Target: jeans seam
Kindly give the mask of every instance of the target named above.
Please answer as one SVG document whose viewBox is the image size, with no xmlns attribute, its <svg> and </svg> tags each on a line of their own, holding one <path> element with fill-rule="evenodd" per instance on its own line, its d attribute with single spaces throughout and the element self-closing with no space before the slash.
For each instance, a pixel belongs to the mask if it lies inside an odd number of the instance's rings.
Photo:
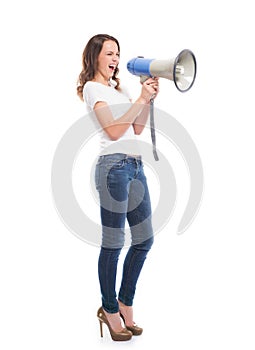
<svg viewBox="0 0 255 350">
<path fill-rule="evenodd" d="M 132 255 L 131 261 L 130 261 L 127 273 L 128 278 L 126 280 L 126 284 L 124 289 L 122 290 L 124 291 L 122 295 L 123 295 L 123 299 L 125 299 L 126 300 L 128 296 L 127 290 L 127 286 L 128 286 L 130 282 L 129 283 L 130 279 L 130 272 L 132 268 L 133 263 L 134 259 L 135 261 L 136 255 L 139 253 L 135 250 Z"/>
</svg>

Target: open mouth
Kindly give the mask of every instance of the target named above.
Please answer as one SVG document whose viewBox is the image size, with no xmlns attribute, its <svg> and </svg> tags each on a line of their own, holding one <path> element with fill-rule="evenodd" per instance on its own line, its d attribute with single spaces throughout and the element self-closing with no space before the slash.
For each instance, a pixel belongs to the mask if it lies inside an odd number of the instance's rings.
<svg viewBox="0 0 255 350">
<path fill-rule="evenodd" d="M 112 72 L 114 72 L 114 71 L 116 68 L 116 66 L 112 64 L 110 64 L 109 67 Z"/>
</svg>

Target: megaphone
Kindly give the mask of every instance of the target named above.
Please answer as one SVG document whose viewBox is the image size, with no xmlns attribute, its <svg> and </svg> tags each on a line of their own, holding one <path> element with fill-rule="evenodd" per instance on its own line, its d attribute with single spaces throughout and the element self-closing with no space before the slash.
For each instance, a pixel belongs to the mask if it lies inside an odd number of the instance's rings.
<svg viewBox="0 0 255 350">
<path fill-rule="evenodd" d="M 179 53 L 175 59 L 166 60 L 148 59 L 141 56 L 132 59 L 127 63 L 127 67 L 128 71 L 134 75 L 140 76 L 141 82 L 145 81 L 150 77 L 160 77 L 168 79 L 174 82 L 176 87 L 179 91 L 184 92 L 188 91 L 192 86 L 195 80 L 197 67 L 196 60 L 193 52 L 187 49 L 184 49 Z"/>
</svg>

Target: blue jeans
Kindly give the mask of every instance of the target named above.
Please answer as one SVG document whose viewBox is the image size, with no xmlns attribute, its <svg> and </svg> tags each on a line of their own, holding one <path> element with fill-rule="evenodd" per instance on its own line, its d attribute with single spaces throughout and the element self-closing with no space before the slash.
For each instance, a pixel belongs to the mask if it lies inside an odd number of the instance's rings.
<svg viewBox="0 0 255 350">
<path fill-rule="evenodd" d="M 131 245 L 127 253 L 124 263 L 122 280 L 118 298 L 125 305 L 132 306 L 137 282 L 139 276 L 148 252 L 153 244 L 153 230 L 151 220 L 151 206 L 149 193 L 146 179 L 143 168 L 141 157 L 134 157 L 118 153 L 106 155 L 100 156 L 96 167 L 95 180 L 100 199 L 100 205 L 102 229 L 102 242 L 98 265 L 99 278 L 102 297 L 102 305 L 107 312 L 114 313 L 119 311 L 115 288 L 117 267 L 119 255 L 125 243 L 125 222 L 128 221 L 131 233 Z"/>
</svg>

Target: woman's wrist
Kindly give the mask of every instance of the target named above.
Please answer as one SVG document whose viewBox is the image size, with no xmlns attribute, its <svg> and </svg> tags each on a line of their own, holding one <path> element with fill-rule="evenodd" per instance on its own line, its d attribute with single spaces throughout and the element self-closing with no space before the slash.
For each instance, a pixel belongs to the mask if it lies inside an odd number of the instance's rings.
<svg viewBox="0 0 255 350">
<path fill-rule="evenodd" d="M 144 104 L 148 104 L 148 101 L 146 99 L 141 96 L 136 100 L 136 103 L 142 104 L 146 105 Z"/>
</svg>

